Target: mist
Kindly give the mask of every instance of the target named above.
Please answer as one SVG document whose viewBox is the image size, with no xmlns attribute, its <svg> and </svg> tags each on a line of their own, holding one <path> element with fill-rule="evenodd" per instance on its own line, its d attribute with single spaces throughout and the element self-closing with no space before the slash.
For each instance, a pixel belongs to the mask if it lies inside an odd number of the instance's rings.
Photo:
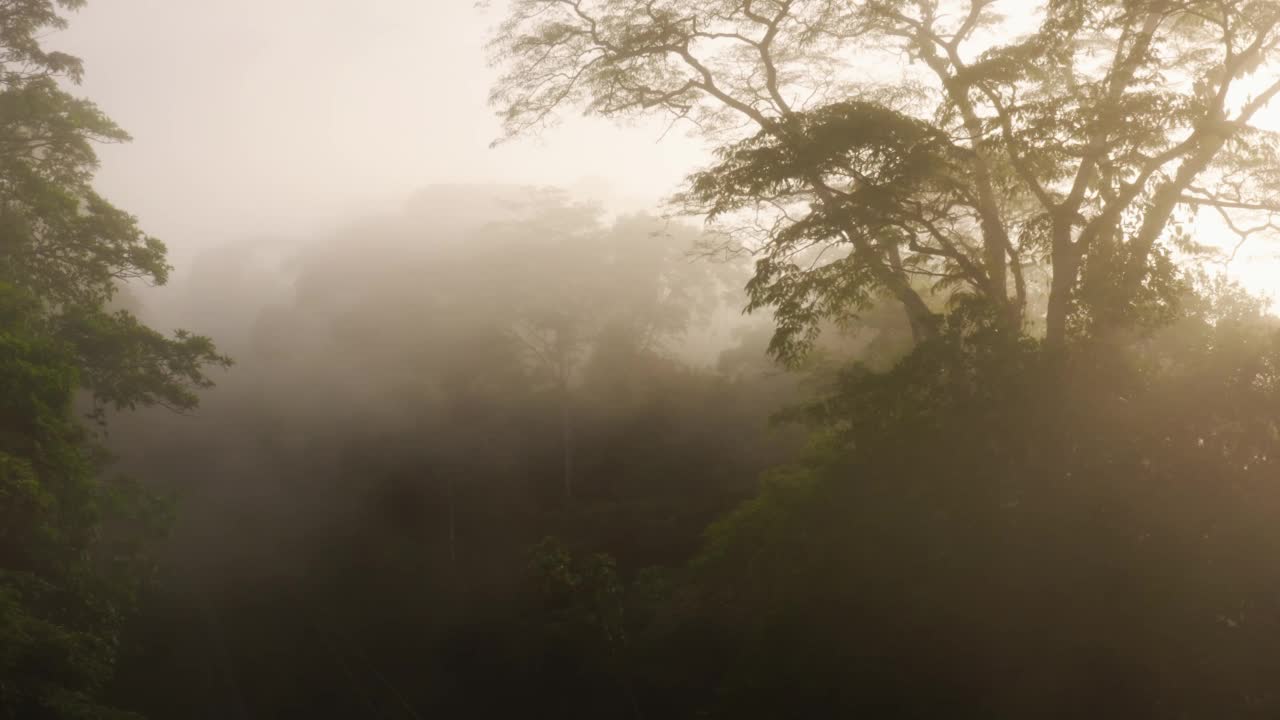
<svg viewBox="0 0 1280 720">
<path fill-rule="evenodd" d="M 296 0 L 0 0 L 0 718 L 271 718 L 1274 717 L 1280 709 L 1280 570 L 1280 320 L 1274 307 L 1280 226 L 1280 13 L 1272 3 L 949 0 L 930 2 L 543 0 L 464 2 Z"/>
<path fill-rule="evenodd" d="M 84 58 L 88 70 L 82 90 L 133 136 L 131 144 L 101 148 L 103 165 L 96 182 L 101 191 L 142 218 L 148 230 L 170 243 L 179 266 L 201 248 L 259 235 L 298 237 L 321 233 L 360 214 L 395 210 L 422 187 L 442 183 L 490 183 L 564 187 L 623 211 L 651 210 L 677 186 L 684 170 L 705 156 L 705 150 L 678 131 L 664 135 L 661 121 L 621 130 L 604 121 L 572 120 L 534 142 L 490 147 L 501 131 L 486 100 L 494 74 L 484 56 L 489 31 L 501 18 L 500 9 L 479 10 L 470 2 L 421 3 L 414 0 L 383 0 L 359 7 L 336 0 L 208 3 L 131 0 L 117 3 L 90 3 L 50 44 Z"/>
</svg>

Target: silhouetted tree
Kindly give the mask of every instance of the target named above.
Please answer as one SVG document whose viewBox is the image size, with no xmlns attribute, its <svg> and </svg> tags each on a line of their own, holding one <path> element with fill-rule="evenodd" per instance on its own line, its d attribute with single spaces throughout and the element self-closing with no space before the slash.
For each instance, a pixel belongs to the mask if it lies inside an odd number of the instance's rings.
<svg viewBox="0 0 1280 720">
<path fill-rule="evenodd" d="M 1084 323 L 1121 326 L 1153 301 L 1170 302 L 1167 259 L 1185 247 L 1173 221 L 1210 206 L 1243 228 L 1240 213 L 1272 213 L 1277 161 L 1275 135 L 1252 123 L 1280 90 L 1273 66 L 1280 38 L 1280 10 L 1271 2 L 1053 0 L 1006 16 L 992 0 L 936 1 L 731 0 L 697 4 L 632 0 L 517 0 L 492 44 L 493 59 L 505 72 L 491 95 L 510 137 L 538 128 L 570 108 L 615 118 L 657 113 L 692 122 L 718 145 L 719 162 L 692 175 L 680 204 L 714 218 L 748 216 L 762 253 L 750 288 L 753 306 L 774 308 L 780 324 L 775 353 L 803 352 L 807 332 L 822 318 L 844 317 L 886 292 L 904 305 L 918 340 L 936 335 L 937 318 L 913 279 L 983 297 L 1006 327 L 1017 331 L 1028 318 L 1026 265 L 1047 260 L 1053 270 L 1043 321 L 1049 344 L 1059 348 Z M 831 251 L 813 266 L 795 261 L 795 253 L 813 245 Z"/>
</svg>

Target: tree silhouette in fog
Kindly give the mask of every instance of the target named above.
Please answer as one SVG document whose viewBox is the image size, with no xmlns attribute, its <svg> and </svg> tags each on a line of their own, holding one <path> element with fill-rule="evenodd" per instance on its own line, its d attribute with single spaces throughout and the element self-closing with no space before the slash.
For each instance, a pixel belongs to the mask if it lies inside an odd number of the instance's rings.
<svg viewBox="0 0 1280 720">
<path fill-rule="evenodd" d="M 1280 18 L 1273 3 L 1051 1 L 1014 12 L 991 0 L 935 1 L 732 0 L 699 4 L 629 0 L 519 0 L 492 44 L 493 59 L 505 71 L 492 96 L 510 137 L 528 132 L 575 108 L 614 119 L 654 113 L 689 122 L 717 144 L 718 162 L 691 175 L 680 203 L 711 218 L 749 214 L 761 252 L 751 289 L 754 306 L 775 308 L 780 320 L 777 353 L 803 351 L 805 332 L 821 319 L 855 312 L 884 292 L 903 304 L 918 339 L 936 335 L 937 315 L 918 285 L 980 297 L 1012 332 L 1042 312 L 1047 342 L 1060 347 L 1086 323 L 1123 324 L 1152 304 L 1169 301 L 1168 258 L 1191 248 L 1177 222 L 1201 208 L 1213 208 L 1234 220 L 1233 228 L 1257 224 L 1239 216 L 1275 211 L 1276 136 L 1252 123 L 1280 89 L 1274 70 Z M 1052 279 L 1045 308 L 1028 308 L 1028 264 L 1050 264 Z M 796 254 L 814 245 L 830 250 L 820 263 L 797 263 Z"/>
<path fill-rule="evenodd" d="M 822 331 L 875 319 L 886 299 L 906 312 L 914 348 L 886 363 L 848 362 L 780 416 L 811 428 L 809 451 L 765 476 L 759 495 L 719 521 L 633 652 L 642 673 L 641 705 L 661 715 L 742 717 L 825 716 L 1266 716 L 1280 705 L 1273 688 L 1279 575 L 1267 561 L 1280 537 L 1268 524 L 1277 495 L 1276 322 L 1265 306 L 1211 272 L 1220 251 L 1197 231 L 1199 214 L 1211 211 L 1241 241 L 1265 241 L 1275 209 L 1276 134 L 1260 123 L 1279 86 L 1280 11 L 1274 3 L 1050 1 L 1029 6 L 983 1 L 730 0 L 698 4 L 628 0 L 526 0 L 513 3 L 491 46 L 502 75 L 491 95 L 510 141 L 577 110 L 618 120 L 654 114 L 689 124 L 717 150 L 713 164 L 692 171 L 674 206 L 713 219 L 757 258 L 748 307 L 775 313 L 774 355 L 805 368 Z"/>
<path fill-rule="evenodd" d="M 116 717 L 112 704 L 157 716 L 372 717 L 706 718 L 843 717 L 1276 717 L 1279 660 L 1280 320 L 1216 270 L 1235 243 L 1269 241 L 1280 157 L 1263 117 L 1279 87 L 1280 8 L 1274 2 L 1201 0 L 511 0 L 490 48 L 500 73 L 491 95 L 511 143 L 576 110 L 620 121 L 653 116 L 685 124 L 716 152 L 674 192 L 667 217 L 616 214 L 553 189 L 435 185 L 396 212 L 371 215 L 296 241 L 255 238 L 204 251 L 163 309 L 129 286 L 168 280 L 164 246 L 93 191 L 94 143 L 127 139 L 96 107 L 65 92 L 81 75 L 79 62 L 40 45 L 80 0 L 0 0 L 0 716 Z M 239 368 L 213 392 L 208 369 L 229 363 L 202 335 L 163 335 L 137 319 L 144 310 L 215 329 Z M 148 488 L 106 475 L 107 445 Z"/>
</svg>

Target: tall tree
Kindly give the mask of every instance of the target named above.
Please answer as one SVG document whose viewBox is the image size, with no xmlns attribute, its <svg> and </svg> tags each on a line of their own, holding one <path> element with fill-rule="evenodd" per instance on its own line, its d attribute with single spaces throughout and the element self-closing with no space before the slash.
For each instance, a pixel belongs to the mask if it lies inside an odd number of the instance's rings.
<svg viewBox="0 0 1280 720">
<path fill-rule="evenodd" d="M 1241 217 L 1277 211 L 1277 136 L 1254 123 L 1280 89 L 1280 73 L 1273 64 L 1280 41 L 1280 7 L 1265 1 L 1169 0 L 1051 0 L 1004 15 L 996 0 L 722 0 L 694 4 L 669 0 L 515 0 L 492 45 L 493 60 L 505 71 L 492 94 L 509 138 L 542 127 L 573 106 L 610 119 L 657 113 L 691 122 L 718 147 L 718 163 L 693 174 L 678 200 L 686 209 L 718 218 L 751 218 L 761 253 L 750 289 L 753 305 L 774 307 L 779 319 L 778 353 L 802 353 L 817 322 L 858 312 L 883 293 L 903 304 L 917 339 L 937 335 L 937 314 L 922 287 L 977 296 L 1009 330 L 1022 330 L 1030 312 L 1042 315 L 1049 345 L 1061 348 L 1075 332 L 1121 328 L 1152 303 L 1167 301 L 1169 259 L 1182 252 L 1177 221 L 1211 207 L 1244 235 L 1270 225 Z M 1044 261 L 1053 267 L 1046 308 L 1029 308 L 1027 267 Z"/>
<path fill-rule="evenodd" d="M 94 699 L 110 676 L 122 617 L 127 612 L 132 574 L 121 562 L 131 556 L 113 540 L 137 535 L 129 516 L 147 505 L 117 505 L 127 486 L 102 480 L 103 452 L 71 408 L 74 395 L 81 387 L 91 392 L 100 422 L 106 409 L 156 405 L 184 411 L 197 405 L 196 391 L 211 384 L 204 368 L 229 364 L 208 339 L 182 331 L 168 338 L 110 304 L 123 283 L 134 280 L 162 284 L 168 276 L 164 244 L 140 231 L 135 219 L 103 199 L 90 185 L 97 165 L 94 142 L 123 142 L 129 137 L 88 101 L 69 95 L 63 84 L 80 82 L 84 68 L 76 57 L 45 50 L 40 42 L 47 32 L 65 27 L 63 12 L 80 8 L 84 0 L 5 0 L 0 3 L 0 302 L 0 379 L 4 386 L 0 448 L 0 512 L 5 518 L 0 555 L 0 646 L 0 716 L 29 718 L 113 716 Z"/>
</svg>

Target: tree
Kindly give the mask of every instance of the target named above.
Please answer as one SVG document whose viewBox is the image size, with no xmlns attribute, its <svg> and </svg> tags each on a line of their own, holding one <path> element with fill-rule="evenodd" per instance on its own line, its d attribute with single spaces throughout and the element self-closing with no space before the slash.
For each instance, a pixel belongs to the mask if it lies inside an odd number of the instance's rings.
<svg viewBox="0 0 1280 720">
<path fill-rule="evenodd" d="M 105 423 L 105 410 L 157 405 L 180 411 L 195 407 L 198 390 L 212 384 L 204 369 L 229 364 L 208 338 L 180 331 L 171 339 L 141 323 L 131 312 L 109 308 L 122 284 L 135 280 L 163 284 L 169 273 L 163 244 L 139 230 L 135 219 L 103 199 L 90 185 L 97 165 L 94 142 L 121 142 L 129 138 L 91 103 L 65 92 L 61 83 L 78 83 L 84 71 L 78 58 L 42 49 L 42 34 L 66 26 L 61 12 L 82 7 L 83 0 L 6 0 L 0 4 L 0 373 L 4 384 L 0 456 L 0 512 L 6 517 L 0 550 L 0 596 L 4 651 L 0 666 L 0 713 L 8 717 L 111 717 L 95 698 L 111 675 L 121 618 L 127 613 L 137 570 L 130 562 L 148 525 L 137 513 L 151 514 L 150 500 L 119 483 L 103 480 L 105 453 L 71 408 L 77 391 L 87 389 L 95 400 L 94 418 Z"/>
<path fill-rule="evenodd" d="M 973 714 L 988 717 L 1274 713 L 1280 698 L 1271 690 L 1277 574 L 1267 561 L 1280 539 L 1267 520 L 1275 504 L 1277 324 L 1274 317 L 1233 289 L 1205 282 L 1203 247 L 1189 227 L 1207 209 L 1242 241 L 1274 229 L 1278 136 L 1260 125 L 1263 111 L 1280 91 L 1280 6 L 1272 2 L 1197 0 L 1048 0 L 1038 4 L 970 0 L 516 0 L 491 47 L 503 74 L 492 95 L 511 138 L 542 127 L 573 107 L 612 119 L 657 114 L 689 123 L 718 149 L 714 163 L 690 175 L 674 206 L 724 224 L 758 255 L 749 306 L 775 312 L 774 354 L 796 361 L 812 348 L 817 328 L 871 311 L 886 296 L 904 308 L 917 347 L 888 367 L 847 366 L 788 418 L 808 422 L 814 438 L 804 460 L 767 476 L 758 496 L 715 525 L 666 621 L 699 638 L 664 655 L 706 673 L 687 715 L 737 717 Z"/>
<path fill-rule="evenodd" d="M 82 7 L 84 0 L 16 0 L 0 6 L 4 21 L 0 44 L 0 226 L 4 243 L 0 248 L 0 277 L 41 300 L 38 316 L 52 333 L 72 344 L 84 380 L 100 403 L 126 408 L 159 404 L 176 410 L 190 409 L 197 402 L 193 389 L 209 386 L 203 367 L 228 364 L 206 338 L 181 331 L 169 339 L 139 323 L 131 313 L 105 309 L 124 282 L 166 283 L 169 271 L 163 243 L 141 231 L 135 219 L 99 196 L 90 184 L 97 164 L 94 142 L 126 142 L 129 137 L 90 102 L 64 92 L 59 82 L 79 82 L 84 72 L 80 60 L 62 53 L 44 51 L 38 42 L 41 31 L 66 25 L 58 10 Z"/>
<path fill-rule="evenodd" d="M 595 468 L 605 428 L 616 428 L 634 406 L 606 408 L 591 375 L 605 364 L 616 372 L 659 365 L 647 356 L 672 352 L 673 340 L 719 305 L 723 289 L 738 283 L 717 278 L 729 268 L 696 262 L 685 256 L 700 236 L 699 228 L 642 215 L 606 218 L 600 208 L 574 201 L 559 191 L 522 188 L 436 188 L 417 198 L 402 217 L 365 222 L 304 250 L 291 264 L 300 271 L 291 307 L 262 315 L 262 343 L 288 350 L 273 358 L 248 354 L 252 376 L 262 382 L 254 400 L 280 416 L 273 426 L 316 428 L 315 422 L 333 419 L 325 431 L 344 439 L 359 427 L 372 457 L 378 456 L 390 427 L 415 437 L 415 449 L 393 461 L 405 468 L 399 489 L 440 503 L 439 535 L 455 538 L 461 564 L 472 558 L 467 539 L 490 531 L 474 522 L 492 498 L 524 495 L 575 500 L 584 493 L 607 493 L 616 474 Z M 362 419 L 328 415 L 324 408 L 336 402 Z M 343 394 L 311 401 L 317 384 Z M 448 216 L 446 211 L 473 205 L 465 218 Z M 326 451 L 316 447 L 305 454 L 314 459 Z"/>
<path fill-rule="evenodd" d="M 930 716 L 949 713 L 990 717 L 1075 716 L 1083 712 L 1159 715 L 1172 708 L 1189 716 L 1271 714 L 1280 702 L 1266 678 L 1275 670 L 1276 607 L 1265 600 L 1280 584 L 1268 560 L 1280 538 L 1268 519 L 1275 507 L 1277 375 L 1280 325 L 1255 302 L 1227 285 L 1186 300 L 1181 318 L 1119 353 L 1097 352 L 1062 371 L 1032 341 L 964 336 L 993 332 L 950 315 L 938 342 L 928 344 L 885 373 L 849 367 L 841 380 L 799 414 L 815 431 L 809 456 L 768 476 L 759 495 L 713 526 L 695 570 L 700 623 L 714 627 L 732 645 L 717 648 L 715 691 L 706 700 L 727 717 L 775 717 L 783 707 L 804 715 Z"/>
<path fill-rule="evenodd" d="M 495 254 L 487 266 L 493 295 L 507 299 L 505 328 L 524 350 L 534 378 L 550 385 L 557 398 L 561 439 L 564 497 L 574 497 L 574 393 L 584 366 L 606 342 L 621 342 L 649 350 L 688 329 L 691 323 L 711 309 L 718 299 L 716 279 L 706 266 L 693 263 L 681 256 L 692 250 L 700 235 L 687 226 L 666 224 L 645 216 L 622 217 L 608 225 L 602 221 L 600 208 L 571 203 L 557 193 L 535 199 L 526 219 L 491 225 L 479 235 Z"/>
<path fill-rule="evenodd" d="M 1153 307 L 1173 303 L 1172 259 L 1197 250 L 1180 230 L 1200 208 L 1212 208 L 1244 237 L 1271 226 L 1241 217 L 1276 212 L 1277 136 L 1253 123 L 1280 90 L 1275 61 L 1280 40 L 1280 10 L 1273 2 L 1197 0 L 1053 0 L 1003 16 L 994 0 L 721 0 L 693 4 L 671 0 L 516 0 L 490 48 L 503 73 L 492 94 L 509 138 L 537 129 L 572 107 L 613 119 L 654 113 L 689 122 L 718 145 L 718 162 L 691 175 L 677 206 L 754 228 L 760 255 L 750 289 L 752 307 L 773 307 L 780 321 L 775 351 L 786 357 L 803 353 L 819 321 L 858 312 L 883 293 L 902 303 L 917 340 L 937 336 L 938 318 L 927 297 L 933 290 L 979 297 L 1007 331 L 1021 331 L 1032 313 L 1042 315 L 1048 344 L 1058 349 L 1083 332 L 1110 333 L 1142 320 Z M 1053 270 L 1045 308 L 1028 307 L 1028 268 L 1042 262 Z"/>
</svg>

